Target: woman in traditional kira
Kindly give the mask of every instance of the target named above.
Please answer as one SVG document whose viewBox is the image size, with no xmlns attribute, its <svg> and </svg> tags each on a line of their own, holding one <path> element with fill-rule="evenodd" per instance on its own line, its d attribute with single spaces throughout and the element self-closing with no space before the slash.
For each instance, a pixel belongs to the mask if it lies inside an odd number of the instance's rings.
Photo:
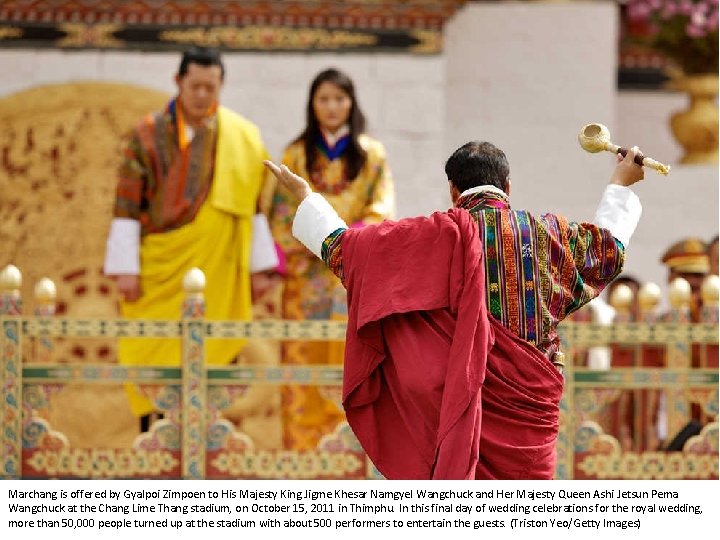
<svg viewBox="0 0 720 540">
<path fill-rule="evenodd" d="M 347 223 L 357 227 L 382 221 L 394 215 L 394 188 L 383 145 L 365 133 L 365 117 L 359 106 L 352 79 L 338 69 L 328 69 L 319 73 L 312 82 L 307 103 L 307 123 L 303 131 L 285 150 L 282 162 L 292 170 L 310 180 L 313 190 L 323 195 Z M 274 193 L 270 219 L 272 233 L 285 258 L 285 278 L 282 299 L 282 317 L 291 320 L 324 319 L 344 320 L 346 316 L 345 292 L 336 276 L 316 257 L 292 236 L 291 229 L 298 202 L 284 189 L 280 186 Z M 292 386 L 283 389 L 282 402 L 284 448 L 299 450 L 315 448 L 322 436 L 329 434 L 344 417 L 339 402 L 325 397 L 315 388 Z M 344 342 L 285 342 L 283 349 L 283 362 L 289 364 L 315 364 L 342 363 Z"/>
</svg>

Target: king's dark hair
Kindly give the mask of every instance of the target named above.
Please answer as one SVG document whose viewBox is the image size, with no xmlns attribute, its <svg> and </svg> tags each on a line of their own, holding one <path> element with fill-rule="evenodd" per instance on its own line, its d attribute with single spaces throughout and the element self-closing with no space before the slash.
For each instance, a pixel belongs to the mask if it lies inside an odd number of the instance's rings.
<svg viewBox="0 0 720 540">
<path fill-rule="evenodd" d="M 203 66 L 219 66 L 221 70 L 221 78 L 224 79 L 225 70 L 220 53 L 217 49 L 202 47 L 194 47 L 183 53 L 178 71 L 178 74 L 181 78 L 187 74 L 190 64 L 197 64 Z"/>
</svg>

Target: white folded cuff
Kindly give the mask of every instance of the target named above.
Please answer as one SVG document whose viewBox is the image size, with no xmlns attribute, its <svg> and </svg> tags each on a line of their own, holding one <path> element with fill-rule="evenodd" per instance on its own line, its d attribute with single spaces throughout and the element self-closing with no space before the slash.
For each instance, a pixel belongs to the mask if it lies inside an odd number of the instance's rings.
<svg viewBox="0 0 720 540">
<path fill-rule="evenodd" d="M 251 273 L 261 272 L 267 270 L 275 269 L 279 262 L 275 245 L 267 219 L 264 214 L 258 213 L 253 218 L 253 230 L 250 269 Z"/>
<path fill-rule="evenodd" d="M 642 211 L 642 206 L 638 197 L 629 187 L 611 184 L 605 188 L 593 221 L 594 225 L 608 229 L 615 238 L 622 243 L 626 249 L 639 221 Z"/>
<path fill-rule="evenodd" d="M 588 307 L 591 312 L 592 322 L 598 324 L 607 326 L 613 323 L 616 313 L 616 309 L 606 303 L 602 298 L 598 296 L 588 303 Z"/>
<path fill-rule="evenodd" d="M 140 271 L 139 251 L 141 226 L 138 220 L 127 218 L 114 218 L 111 223 L 110 230 L 107 241 L 104 271 L 105 275 L 139 275 Z"/>
<path fill-rule="evenodd" d="M 319 193 L 312 193 L 300 203 L 293 222 L 292 231 L 293 236 L 303 244 L 319 258 L 321 258 L 322 245 L 324 240 L 337 229 L 347 229 L 347 225 L 338 215 L 329 203 Z"/>
</svg>

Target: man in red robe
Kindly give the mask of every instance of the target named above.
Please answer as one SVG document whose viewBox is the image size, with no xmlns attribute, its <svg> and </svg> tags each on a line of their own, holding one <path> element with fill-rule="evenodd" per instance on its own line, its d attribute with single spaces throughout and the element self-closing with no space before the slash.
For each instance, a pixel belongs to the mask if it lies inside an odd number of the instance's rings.
<svg viewBox="0 0 720 540">
<path fill-rule="evenodd" d="M 571 223 L 561 216 L 512 210 L 509 205 L 509 166 L 503 152 L 490 143 L 468 142 L 447 159 L 446 168 L 454 209 L 430 216 L 393 221 L 351 230 L 320 195 L 312 192 L 307 182 L 284 167 L 265 162 L 280 181 L 302 201 L 293 222 L 293 235 L 318 256 L 340 277 L 348 292 L 348 317 L 343 386 L 343 403 L 348 422 L 377 469 L 388 479 L 549 479 L 553 477 L 560 402 L 563 388 L 557 322 L 597 296 L 622 270 L 625 249 L 642 213 L 639 200 L 628 187 L 643 178 L 643 169 L 632 162 L 636 149 L 620 160 L 602 197 L 593 223 Z"/>
</svg>

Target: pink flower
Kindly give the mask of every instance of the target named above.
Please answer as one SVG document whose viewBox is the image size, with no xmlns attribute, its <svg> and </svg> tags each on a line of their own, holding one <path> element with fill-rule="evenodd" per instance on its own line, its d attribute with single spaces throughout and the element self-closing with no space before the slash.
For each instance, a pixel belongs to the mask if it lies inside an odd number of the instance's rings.
<svg viewBox="0 0 720 540">
<path fill-rule="evenodd" d="M 707 20 L 707 25 L 706 27 L 709 32 L 714 31 L 718 29 L 718 13 L 717 11 L 713 11 L 709 16 Z"/>
<path fill-rule="evenodd" d="M 690 19 L 690 23 L 698 27 L 702 27 L 705 25 L 706 21 L 706 17 L 704 13 L 696 11 L 691 15 Z"/>
<path fill-rule="evenodd" d="M 679 63 L 688 73 L 697 73 L 717 70 L 717 52 L 718 6 L 720 0 L 626 0 L 627 16 L 630 21 L 641 23 L 648 43 Z"/>
<path fill-rule="evenodd" d="M 672 1 L 667 1 L 661 13 L 661 18 L 665 20 L 669 19 L 676 15 L 678 11 L 678 7 L 676 3 Z"/>
<path fill-rule="evenodd" d="M 705 36 L 705 30 L 701 27 L 695 25 L 690 22 L 686 27 L 686 32 L 688 36 L 695 38 L 700 38 Z"/>
<path fill-rule="evenodd" d="M 694 5 L 692 1 L 693 0 L 681 0 L 679 6 L 679 12 L 684 15 L 688 15 L 689 17 L 693 11 Z"/>
<path fill-rule="evenodd" d="M 651 8 L 646 2 L 642 1 L 638 1 L 629 4 L 628 9 L 628 17 L 632 20 L 643 20 L 647 19 L 651 12 Z"/>
</svg>

